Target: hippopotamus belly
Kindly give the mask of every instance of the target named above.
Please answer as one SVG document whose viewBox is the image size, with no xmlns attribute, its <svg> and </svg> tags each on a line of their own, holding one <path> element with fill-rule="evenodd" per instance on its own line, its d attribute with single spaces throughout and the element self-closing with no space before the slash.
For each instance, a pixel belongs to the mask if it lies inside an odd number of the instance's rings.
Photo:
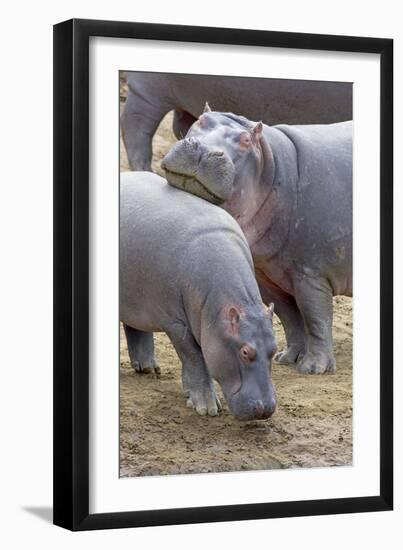
<svg viewBox="0 0 403 550">
<path fill-rule="evenodd" d="M 280 252 L 278 263 L 293 273 L 295 271 L 310 277 L 321 277 L 328 280 L 333 295 L 345 294 L 351 296 L 352 290 L 352 122 L 347 122 L 331 125 L 279 126 L 275 128 L 286 134 L 296 148 L 297 157 L 298 179 L 296 183 L 297 198 L 294 212 L 290 219 L 289 234 L 287 243 Z"/>
</svg>

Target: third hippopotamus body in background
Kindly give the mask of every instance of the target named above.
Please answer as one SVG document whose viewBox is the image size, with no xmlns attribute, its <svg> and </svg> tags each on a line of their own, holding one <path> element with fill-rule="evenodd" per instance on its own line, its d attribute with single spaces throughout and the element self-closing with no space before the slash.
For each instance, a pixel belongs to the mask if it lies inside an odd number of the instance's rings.
<svg viewBox="0 0 403 550">
<path fill-rule="evenodd" d="M 324 124 L 348 120 L 352 119 L 352 83 L 336 82 L 222 76 L 126 72 L 128 93 L 121 119 L 122 133 L 130 166 L 134 170 L 151 170 L 152 148 L 152 138 L 163 116 L 174 109 L 173 130 L 178 140 L 183 138 L 202 110 L 207 97 L 217 111 L 231 111 L 240 113 L 252 120 L 261 120 L 268 124 Z"/>
<path fill-rule="evenodd" d="M 323 125 L 290 126 L 284 125 L 270 127 L 230 113 L 211 112 L 207 104 L 205 111 L 191 128 L 185 138 L 174 145 L 162 162 L 169 183 L 222 206 L 237 220 L 244 232 L 252 253 L 258 282 L 264 301 L 272 301 L 285 329 L 287 344 L 286 349 L 278 353 L 275 359 L 282 363 L 295 363 L 301 373 L 319 373 L 334 371 L 336 365 L 332 347 L 333 295 L 352 295 L 352 122 Z"/>
</svg>

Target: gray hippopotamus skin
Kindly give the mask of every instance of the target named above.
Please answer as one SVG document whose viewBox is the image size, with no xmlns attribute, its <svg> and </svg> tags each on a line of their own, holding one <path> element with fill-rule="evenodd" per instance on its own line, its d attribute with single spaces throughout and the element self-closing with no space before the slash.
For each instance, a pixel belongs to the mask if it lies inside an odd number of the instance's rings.
<svg viewBox="0 0 403 550">
<path fill-rule="evenodd" d="M 200 414 L 217 415 L 220 405 L 214 390 L 213 378 L 219 383 L 232 414 L 240 420 L 268 418 L 275 410 L 275 394 L 271 378 L 271 359 L 276 349 L 272 326 L 273 303 L 267 308 L 263 303 L 254 275 L 252 258 L 246 241 L 238 225 L 226 212 L 199 198 L 169 186 L 164 179 L 152 173 L 129 172 L 121 174 L 120 231 L 120 316 L 125 328 L 129 353 L 133 367 L 137 370 L 149 371 L 156 368 L 154 359 L 153 332 L 166 331 L 182 363 L 182 383 L 188 402 Z"/>
<path fill-rule="evenodd" d="M 130 166 L 134 170 L 144 170 L 151 171 L 152 147 L 152 138 L 163 116 L 170 111 L 174 110 L 173 130 L 178 140 L 183 138 L 202 110 L 206 100 L 218 111 L 229 111 L 241 113 L 252 120 L 261 120 L 268 124 L 309 124 L 338 122 L 352 119 L 352 84 L 340 82 L 310 81 L 196 75 L 126 72 L 128 93 L 121 119 L 122 133 Z"/>
<path fill-rule="evenodd" d="M 281 363 L 295 363 L 301 373 L 321 373 L 335 370 L 336 364 L 332 349 L 332 297 L 337 294 L 352 296 L 352 122 L 324 125 L 289 126 L 283 125 L 271 127 L 228 113 L 211 112 L 207 104 L 205 111 L 189 131 L 186 138 L 176 143 L 162 161 L 169 183 L 222 206 L 237 220 L 244 232 L 252 253 L 258 282 L 264 301 L 272 301 L 285 329 L 288 346 L 274 358 Z"/>
</svg>

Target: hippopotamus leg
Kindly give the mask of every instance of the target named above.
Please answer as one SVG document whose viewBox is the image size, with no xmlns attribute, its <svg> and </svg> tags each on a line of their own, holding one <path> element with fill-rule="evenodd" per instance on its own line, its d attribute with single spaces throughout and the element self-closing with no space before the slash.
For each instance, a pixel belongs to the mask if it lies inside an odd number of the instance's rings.
<svg viewBox="0 0 403 550">
<path fill-rule="evenodd" d="M 153 333 L 149 333 L 138 330 L 128 326 L 129 325 L 124 324 L 124 328 L 127 341 L 128 351 L 132 366 L 137 372 L 148 373 L 153 372 L 160 373 L 160 369 L 156 363 L 154 357 L 154 346 Z"/>
<path fill-rule="evenodd" d="M 297 368 L 299 372 L 304 373 L 321 374 L 325 372 L 334 372 L 336 367 L 336 362 L 332 350 L 333 293 L 328 281 L 324 278 L 303 276 L 294 280 L 294 287 L 296 302 L 303 316 L 307 338 L 307 348 L 306 353 L 298 363 Z"/>
<path fill-rule="evenodd" d="M 172 106 L 162 102 L 159 104 L 153 104 L 149 101 L 129 90 L 127 98 L 121 117 L 121 123 L 122 135 L 126 150 L 129 163 L 132 170 L 141 171 L 151 171 L 152 149 L 152 138 L 163 116 L 171 110 Z"/>
<path fill-rule="evenodd" d="M 295 364 L 304 354 L 306 350 L 306 340 L 304 322 L 296 303 L 294 297 L 286 293 L 279 288 L 274 286 L 269 286 L 259 283 L 259 287 L 265 304 L 274 303 L 274 311 L 279 318 L 283 326 L 286 337 L 287 347 L 283 350 L 276 353 L 273 360 L 281 364 Z"/>
<path fill-rule="evenodd" d="M 176 108 L 174 112 L 173 125 L 173 131 L 177 139 L 180 140 L 184 138 L 192 125 L 197 119 L 190 113 L 182 109 Z"/>
<path fill-rule="evenodd" d="M 199 415 L 203 415 L 216 416 L 221 409 L 221 404 L 215 392 L 213 382 L 205 364 L 202 353 L 200 348 L 194 339 L 190 330 L 185 327 L 180 327 L 179 330 L 171 331 L 168 335 L 182 363 L 182 384 L 188 407 L 194 408 Z"/>
</svg>

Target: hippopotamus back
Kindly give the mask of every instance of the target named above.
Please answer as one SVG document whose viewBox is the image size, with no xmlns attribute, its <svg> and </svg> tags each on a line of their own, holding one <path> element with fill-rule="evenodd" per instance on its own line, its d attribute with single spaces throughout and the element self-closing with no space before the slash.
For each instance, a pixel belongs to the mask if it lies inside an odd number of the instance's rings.
<svg viewBox="0 0 403 550">
<path fill-rule="evenodd" d="M 261 120 L 269 125 L 283 124 L 300 124 L 331 123 L 352 119 L 352 84 L 347 82 L 338 82 L 226 76 L 216 75 L 194 75 L 184 74 L 127 72 L 126 77 L 129 90 L 153 101 L 162 103 L 169 101 L 174 108 L 180 111 L 184 111 L 196 119 L 202 111 L 206 100 L 217 111 L 238 112 L 252 120 Z"/>
<path fill-rule="evenodd" d="M 213 263 L 215 254 L 224 263 L 227 255 L 235 268 L 235 258 L 241 254 L 248 267 L 252 269 L 252 260 L 249 248 L 240 227 L 228 213 L 221 209 L 188 193 L 183 192 L 170 186 L 160 177 L 151 173 L 140 173 L 141 178 L 129 173 L 121 173 L 120 248 L 120 284 L 121 316 L 129 325 L 131 313 L 140 308 L 140 302 L 159 299 L 161 313 L 158 327 L 153 320 L 148 326 L 146 308 L 142 308 L 142 313 L 144 325 L 136 321 L 136 326 L 145 330 L 165 330 L 165 322 L 169 322 L 171 313 L 170 304 L 178 301 L 181 288 L 180 283 L 185 281 L 190 272 L 181 270 L 182 261 L 195 266 L 195 277 L 198 277 L 197 264 L 203 261 L 200 255 L 203 250 L 204 261 Z M 226 277 L 222 271 L 211 271 L 211 278 Z M 206 286 L 208 282 L 207 278 L 199 283 Z M 134 291 L 134 286 L 142 289 L 140 293 Z M 234 268 L 234 277 L 238 276 Z"/>
</svg>

